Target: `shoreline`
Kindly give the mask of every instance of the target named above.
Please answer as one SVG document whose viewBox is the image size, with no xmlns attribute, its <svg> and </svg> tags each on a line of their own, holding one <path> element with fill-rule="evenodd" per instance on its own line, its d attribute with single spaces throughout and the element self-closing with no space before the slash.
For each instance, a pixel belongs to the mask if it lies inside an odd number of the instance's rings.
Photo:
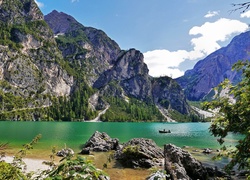
<svg viewBox="0 0 250 180">
<path fill-rule="evenodd" d="M 137 169 L 125 168 L 120 165 L 115 161 L 108 163 L 108 167 L 104 169 L 103 168 L 103 164 L 107 162 L 107 157 L 110 152 L 94 152 L 89 155 L 85 156 L 90 160 L 94 162 L 93 163 L 97 168 L 102 169 L 111 177 L 109 178 L 120 179 L 128 179 L 132 177 L 137 179 L 140 180 L 145 180 L 150 174 L 150 170 L 148 169 Z M 48 157 L 49 155 L 45 157 L 41 156 L 36 156 L 32 153 L 26 156 L 23 160 L 26 164 L 28 168 L 24 171 L 25 173 L 34 172 L 37 174 L 44 170 L 49 169 L 48 165 L 43 164 L 44 161 L 48 161 Z M 211 158 L 211 156 L 216 155 L 216 150 L 215 152 L 214 150 L 212 154 L 203 154 L 201 149 L 196 148 L 192 147 L 183 147 L 181 148 L 189 152 L 194 157 L 198 160 L 202 162 L 203 165 L 207 166 L 209 165 L 215 167 L 213 163 L 212 164 L 204 162 L 205 159 L 205 161 Z M 7 163 L 11 163 L 13 159 L 13 155 L 10 153 L 6 153 L 6 157 L 2 158 L 3 161 L 4 159 Z M 55 156 L 55 163 L 58 163 L 61 158 L 62 157 Z M 199 158 L 196 158 L 198 154 Z"/>
<path fill-rule="evenodd" d="M 33 172 L 37 172 L 42 170 L 46 170 L 49 169 L 49 166 L 42 163 L 47 160 L 43 159 L 45 160 L 39 159 L 27 158 L 23 158 L 24 163 L 25 161 L 26 167 L 25 169 L 21 169 L 26 173 Z M 8 155 L 4 157 L 0 160 L 3 160 L 8 163 L 12 163 L 13 159 L 13 156 L 8 156 Z"/>
</svg>

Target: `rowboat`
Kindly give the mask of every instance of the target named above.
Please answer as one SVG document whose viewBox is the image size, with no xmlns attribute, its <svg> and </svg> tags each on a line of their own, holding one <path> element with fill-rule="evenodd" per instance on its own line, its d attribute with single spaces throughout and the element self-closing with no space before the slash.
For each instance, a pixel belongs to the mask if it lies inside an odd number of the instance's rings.
<svg viewBox="0 0 250 180">
<path fill-rule="evenodd" d="M 159 130 L 159 133 L 171 133 L 171 131 L 169 130 L 164 130 L 166 129 L 162 130 Z"/>
</svg>

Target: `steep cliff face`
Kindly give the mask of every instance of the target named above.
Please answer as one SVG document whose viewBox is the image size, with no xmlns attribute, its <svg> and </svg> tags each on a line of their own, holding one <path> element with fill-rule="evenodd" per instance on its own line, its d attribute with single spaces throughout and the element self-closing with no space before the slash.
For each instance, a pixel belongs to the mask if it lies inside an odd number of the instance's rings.
<svg viewBox="0 0 250 180">
<path fill-rule="evenodd" d="M 116 81 L 122 88 L 126 95 L 135 97 L 136 98 L 140 100 L 150 101 L 151 97 L 151 88 L 152 90 L 150 78 L 148 75 L 148 69 L 143 59 L 143 54 L 137 50 L 133 49 L 131 49 L 127 51 L 122 51 L 116 61 L 117 61 L 112 68 L 109 69 L 102 74 L 97 80 L 94 84 L 94 87 L 99 89 L 107 85 L 111 82 Z"/>
<path fill-rule="evenodd" d="M 48 94 L 57 96 L 62 95 L 69 95 L 73 81 L 72 77 L 69 76 L 65 70 L 63 70 L 59 64 L 62 58 L 61 52 L 57 48 L 56 43 L 53 37 L 53 34 L 44 20 L 41 12 L 33 0 L 8 0 L 4 1 L 1 1 L 0 12 L 0 22 L 1 26 L 0 41 L 0 77 L 1 83 L 5 82 L 5 84 L 9 88 L 1 87 L 2 92 L 10 92 L 16 95 L 20 95 L 22 97 L 33 97 L 39 94 Z"/>
<path fill-rule="evenodd" d="M 237 36 L 231 41 L 229 45 L 220 49 L 216 51 L 197 63 L 192 70 L 187 71 L 184 76 L 176 79 L 179 84 L 184 88 L 186 96 L 191 100 L 200 100 L 211 91 L 211 89 L 215 87 L 220 83 L 227 77 L 233 83 L 240 81 L 240 74 L 232 70 L 232 66 L 239 60 L 249 60 L 250 58 L 249 51 L 250 53 L 250 32 L 246 32 Z"/>
<path fill-rule="evenodd" d="M 156 104 L 166 109 L 172 109 L 177 110 L 177 111 L 182 113 L 183 114 L 188 114 L 192 111 L 191 110 L 186 100 L 186 98 L 182 89 L 178 83 L 169 77 L 158 77 L 160 78 L 156 78 L 153 80 L 153 84 L 152 93 L 155 104 Z"/>
<path fill-rule="evenodd" d="M 44 17 L 46 21 L 53 31 L 55 35 L 58 46 L 62 53 L 65 59 L 66 59 L 70 62 L 72 66 L 76 66 L 80 71 L 84 72 L 85 79 L 86 82 L 91 86 L 102 73 L 111 67 L 114 63 L 120 51 L 118 44 L 108 37 L 103 31 L 93 28 L 84 26 L 75 20 L 73 17 L 61 12 L 53 11 Z"/>
<path fill-rule="evenodd" d="M 187 102 L 183 92 L 181 88 L 175 81 L 168 77 L 157 78 L 153 78 L 148 75 L 148 70 L 147 66 L 144 62 L 143 54 L 139 50 L 131 49 L 127 51 L 122 51 L 118 58 L 116 63 L 113 67 L 102 74 L 99 79 L 95 82 L 94 87 L 100 89 L 103 94 L 108 91 L 109 92 L 116 92 L 114 86 L 110 85 L 115 82 L 120 86 L 122 90 L 118 91 L 120 96 L 125 96 L 134 97 L 145 102 L 153 103 L 162 107 L 166 109 L 173 109 L 183 114 L 187 114 L 190 113 L 190 108 Z"/>
</svg>

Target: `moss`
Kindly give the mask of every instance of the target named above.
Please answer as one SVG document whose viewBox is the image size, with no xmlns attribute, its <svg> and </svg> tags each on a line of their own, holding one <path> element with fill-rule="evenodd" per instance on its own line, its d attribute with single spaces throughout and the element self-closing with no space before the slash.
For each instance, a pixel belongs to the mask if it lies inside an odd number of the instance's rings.
<svg viewBox="0 0 250 180">
<path fill-rule="evenodd" d="M 123 148 L 122 153 L 127 155 L 128 156 L 133 156 L 138 157 L 140 153 L 140 146 L 136 145 L 128 145 L 130 146 L 125 146 L 127 147 Z"/>
</svg>

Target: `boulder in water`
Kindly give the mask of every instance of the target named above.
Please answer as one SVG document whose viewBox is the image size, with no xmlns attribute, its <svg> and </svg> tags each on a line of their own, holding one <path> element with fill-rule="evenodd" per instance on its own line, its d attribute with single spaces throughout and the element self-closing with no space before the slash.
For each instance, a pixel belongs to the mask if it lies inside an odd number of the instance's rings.
<svg viewBox="0 0 250 180">
<path fill-rule="evenodd" d="M 115 156 L 117 160 L 119 160 L 125 167 L 136 168 L 150 168 L 154 166 L 161 166 L 163 161 L 163 150 L 157 146 L 155 142 L 154 141 L 150 139 L 140 138 L 135 138 L 124 144 L 122 148 L 116 152 Z"/>
<path fill-rule="evenodd" d="M 89 154 L 90 151 L 101 152 L 106 152 L 112 150 L 116 150 L 119 146 L 119 140 L 116 138 L 112 138 L 105 133 L 106 132 L 101 133 L 97 131 L 91 136 L 91 137 L 85 144 L 81 152 L 81 154 Z"/>
</svg>

